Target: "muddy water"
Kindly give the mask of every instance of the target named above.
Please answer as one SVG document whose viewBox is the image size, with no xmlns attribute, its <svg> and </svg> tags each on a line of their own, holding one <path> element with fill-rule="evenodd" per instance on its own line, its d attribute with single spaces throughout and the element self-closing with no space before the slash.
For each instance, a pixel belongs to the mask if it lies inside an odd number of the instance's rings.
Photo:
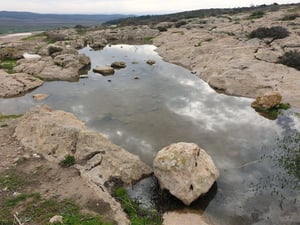
<svg viewBox="0 0 300 225">
<path fill-rule="evenodd" d="M 214 189 L 205 199 L 195 202 L 191 207 L 209 215 L 219 224 L 232 225 L 239 224 L 299 224 L 300 199 L 299 184 L 300 174 L 299 170 L 300 158 L 300 109 L 291 109 L 281 114 L 277 120 L 269 120 L 260 116 L 250 107 L 251 99 L 227 96 L 218 94 L 205 83 L 185 69 L 165 62 L 154 52 L 154 46 L 146 45 L 141 46 L 116 45 L 105 48 L 101 51 L 92 51 L 88 47 L 80 51 L 91 57 L 92 66 L 110 64 L 114 61 L 125 61 L 127 65 L 126 69 L 117 70 L 113 76 L 102 76 L 89 71 L 89 78 L 72 83 L 68 82 L 49 82 L 32 92 L 22 97 L 0 100 L 0 113 L 22 113 L 37 104 L 47 104 L 56 109 L 60 109 L 71 112 L 86 122 L 87 126 L 100 131 L 113 142 L 138 155 L 146 162 L 151 165 L 153 158 L 158 150 L 171 143 L 182 141 L 197 143 L 211 155 L 220 171 L 220 176 Z M 41 93 L 50 94 L 47 99 L 39 103 L 32 101 L 32 94 Z M 150 183 L 138 186 L 139 191 L 149 193 Z M 153 59 L 157 63 L 151 66 L 145 63 L 147 59 Z"/>
</svg>

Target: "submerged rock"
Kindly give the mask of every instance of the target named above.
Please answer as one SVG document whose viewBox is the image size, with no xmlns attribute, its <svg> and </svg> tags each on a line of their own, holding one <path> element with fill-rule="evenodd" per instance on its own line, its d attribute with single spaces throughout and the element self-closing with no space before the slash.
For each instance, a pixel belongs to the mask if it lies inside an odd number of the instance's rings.
<svg viewBox="0 0 300 225">
<path fill-rule="evenodd" d="M 150 59 L 146 61 L 147 64 L 152 65 L 156 63 L 156 61 L 154 60 L 150 60 Z"/>
<path fill-rule="evenodd" d="M 93 70 L 94 71 L 92 72 L 99 73 L 105 76 L 108 75 L 113 75 L 114 73 L 114 68 L 113 68 L 109 66 L 96 66 Z"/>
<path fill-rule="evenodd" d="M 206 193 L 214 183 L 219 175 L 219 172 L 215 166 L 210 156 L 202 149 L 197 145 L 193 143 L 182 143 L 176 143 L 166 147 L 159 151 L 155 158 L 153 163 L 155 175 L 158 179 L 161 189 L 165 189 L 169 190 L 171 194 L 175 196 L 188 206 L 201 195 Z"/>
<path fill-rule="evenodd" d="M 36 94 L 31 97 L 36 101 L 41 101 L 47 98 L 48 98 L 49 95 L 45 94 Z"/>
<path fill-rule="evenodd" d="M 256 109 L 259 110 L 267 110 L 275 107 L 279 105 L 281 102 L 282 97 L 279 92 L 269 92 L 259 96 L 258 96 L 254 102 L 252 102 L 251 106 Z"/>
<path fill-rule="evenodd" d="M 124 67 L 126 67 L 126 63 L 121 61 L 116 61 L 112 63 L 111 66 L 112 67 L 116 69 L 126 68 Z"/>
</svg>

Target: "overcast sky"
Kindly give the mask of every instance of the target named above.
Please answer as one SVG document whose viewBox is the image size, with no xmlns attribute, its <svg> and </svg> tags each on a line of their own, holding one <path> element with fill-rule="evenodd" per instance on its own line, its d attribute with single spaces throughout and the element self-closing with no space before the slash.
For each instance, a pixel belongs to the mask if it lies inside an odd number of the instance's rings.
<svg viewBox="0 0 300 225">
<path fill-rule="evenodd" d="M 0 10 L 17 11 L 27 11 L 43 13 L 79 13 L 102 14 L 114 13 L 131 14 L 153 14 L 184 11 L 188 10 L 208 8 L 220 8 L 237 7 L 254 5 L 269 4 L 276 2 L 279 4 L 290 3 L 297 3 L 297 0 L 292 1 L 290 0 L 245 0 L 212 0 L 0 0 Z"/>
</svg>

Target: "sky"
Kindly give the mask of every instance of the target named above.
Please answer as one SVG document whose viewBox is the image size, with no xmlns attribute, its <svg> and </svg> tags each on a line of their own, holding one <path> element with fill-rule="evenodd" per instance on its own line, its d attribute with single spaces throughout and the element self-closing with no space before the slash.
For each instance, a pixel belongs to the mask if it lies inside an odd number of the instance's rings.
<svg viewBox="0 0 300 225">
<path fill-rule="evenodd" d="M 130 14 L 155 14 L 176 12 L 199 9 L 212 8 L 227 8 L 248 6 L 266 4 L 271 4 L 275 2 L 279 4 L 294 3 L 300 2 L 296 0 L 220 0 L 147 0 L 76 0 L 0 0 L 0 11 L 4 10 L 9 11 L 27 11 L 41 13 L 60 13 L 99 14 L 109 14 L 113 13 Z"/>
</svg>

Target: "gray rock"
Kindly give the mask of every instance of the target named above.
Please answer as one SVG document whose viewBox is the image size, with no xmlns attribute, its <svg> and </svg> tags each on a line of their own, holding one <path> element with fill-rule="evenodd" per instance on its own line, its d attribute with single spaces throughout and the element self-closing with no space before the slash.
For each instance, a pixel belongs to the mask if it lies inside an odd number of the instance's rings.
<svg viewBox="0 0 300 225">
<path fill-rule="evenodd" d="M 20 95 L 25 93 L 29 91 L 42 85 L 43 81 L 30 75 L 23 73 L 9 74 L 5 72 L 2 70 L 0 70 L 0 97 L 12 97 Z"/>
<path fill-rule="evenodd" d="M 122 61 L 116 61 L 112 63 L 111 66 L 113 68 L 118 69 L 125 68 L 126 67 L 126 63 Z"/>
<path fill-rule="evenodd" d="M 105 76 L 108 75 L 113 75 L 114 73 L 114 68 L 113 68 L 109 66 L 96 66 L 93 70 L 94 72 L 99 73 Z"/>
<path fill-rule="evenodd" d="M 161 188 L 169 190 L 171 194 L 175 196 L 183 202 L 184 204 L 189 205 L 200 196 L 208 191 L 216 180 L 219 175 L 219 172 L 215 166 L 210 156 L 202 149 L 197 145 L 193 143 L 180 143 L 172 144 L 164 148 L 157 153 L 153 163 L 154 173 L 158 180 Z"/>
</svg>

